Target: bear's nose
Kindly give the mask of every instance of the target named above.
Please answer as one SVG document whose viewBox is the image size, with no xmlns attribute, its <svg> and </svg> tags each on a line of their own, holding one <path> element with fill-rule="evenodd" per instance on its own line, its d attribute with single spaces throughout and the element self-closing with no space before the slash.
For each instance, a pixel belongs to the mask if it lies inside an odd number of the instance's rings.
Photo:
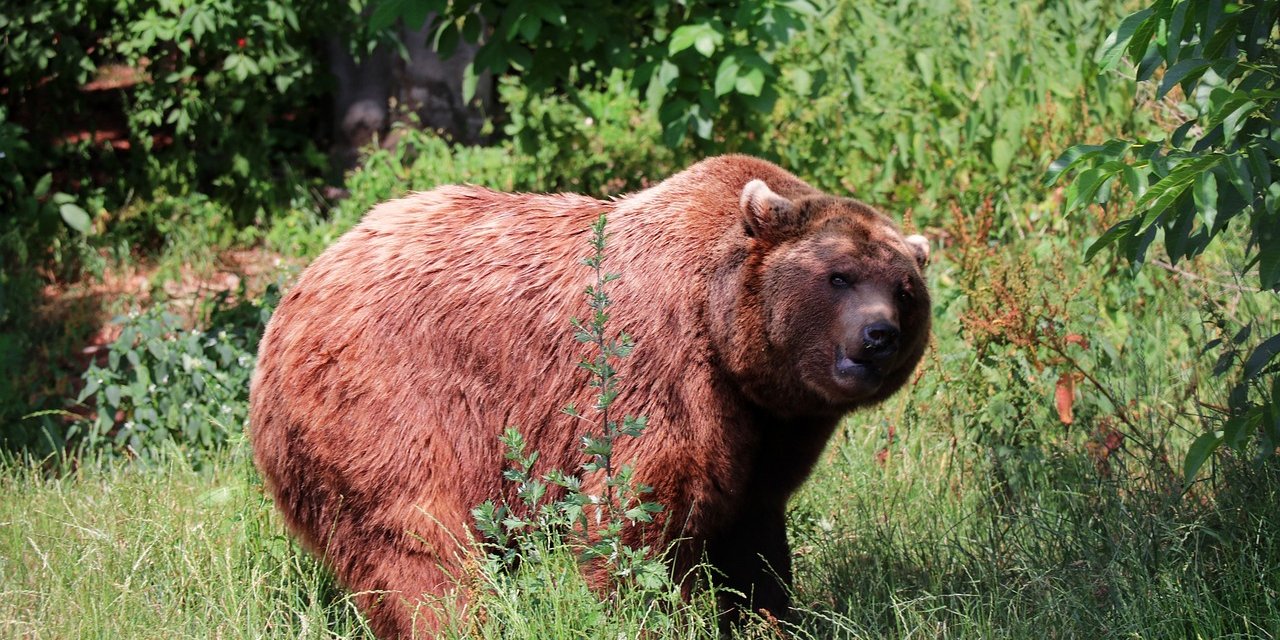
<svg viewBox="0 0 1280 640">
<path fill-rule="evenodd" d="M 865 353 L 870 357 L 880 359 L 887 358 L 896 353 L 900 332 L 897 326 L 883 321 L 870 324 L 863 329 L 863 345 Z"/>
</svg>

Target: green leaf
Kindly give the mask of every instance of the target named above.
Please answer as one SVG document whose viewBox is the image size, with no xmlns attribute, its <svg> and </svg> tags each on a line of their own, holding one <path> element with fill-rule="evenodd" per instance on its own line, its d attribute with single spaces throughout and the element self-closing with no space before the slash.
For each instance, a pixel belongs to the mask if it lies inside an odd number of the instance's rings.
<svg viewBox="0 0 1280 640">
<path fill-rule="evenodd" d="M 1197 249 L 1198 245 L 1191 235 L 1196 215 L 1196 210 L 1192 199 L 1182 197 L 1177 200 L 1171 215 L 1166 218 L 1164 229 L 1164 243 L 1171 263 L 1176 265 L 1178 261 L 1193 254 Z"/>
<path fill-rule="evenodd" d="M 1095 241 L 1086 249 L 1084 259 L 1087 264 L 1100 250 L 1116 242 L 1122 238 L 1132 235 L 1135 223 L 1135 219 L 1125 219 L 1114 225 Z"/>
<path fill-rule="evenodd" d="M 1269 159 L 1266 152 L 1259 146 L 1249 146 L 1246 150 L 1247 157 L 1253 173 L 1255 185 L 1273 185 L 1271 170 L 1271 159 Z"/>
<path fill-rule="evenodd" d="M 1106 171 L 1097 167 L 1082 172 L 1066 191 L 1065 205 L 1067 209 L 1074 210 L 1092 203 L 1095 195 L 1102 184 L 1111 175 Z"/>
<path fill-rule="evenodd" d="M 914 56 L 914 60 L 920 72 L 923 85 L 927 86 L 932 84 L 934 79 L 934 67 L 932 53 L 926 48 L 916 52 Z"/>
<path fill-rule="evenodd" d="M 723 42 L 724 35 L 709 23 L 699 23 L 680 26 L 672 33 L 668 48 L 669 55 L 674 55 L 693 46 L 703 57 L 710 57 Z"/>
<path fill-rule="evenodd" d="M 434 8 L 436 3 L 425 0 L 410 0 L 401 4 L 400 17 L 403 19 L 405 27 L 410 30 L 421 30 L 426 23 L 427 18 Z"/>
<path fill-rule="evenodd" d="M 536 39 L 541 30 L 542 20 L 531 14 L 526 14 L 519 19 L 519 32 L 522 38 L 527 41 L 532 41 Z"/>
<path fill-rule="evenodd" d="M 693 46 L 699 34 L 699 28 L 703 25 L 684 25 L 675 29 L 670 38 L 668 45 L 668 55 L 674 55 Z"/>
<path fill-rule="evenodd" d="M 1051 163 L 1047 171 L 1044 186 L 1051 186 L 1067 171 L 1078 163 L 1086 159 L 1091 154 L 1095 154 L 1102 146 L 1096 145 L 1079 144 L 1070 147 Z"/>
<path fill-rule="evenodd" d="M 1211 171 L 1206 171 L 1196 176 L 1193 191 L 1195 205 L 1206 228 L 1213 229 L 1217 214 L 1218 191 L 1215 173 Z"/>
<path fill-rule="evenodd" d="M 88 234 L 91 228 L 91 219 L 88 213 L 75 203 L 65 203 L 59 206 L 59 213 L 66 224 L 82 234 Z"/>
<path fill-rule="evenodd" d="M 463 39 L 469 43 L 474 43 L 478 42 L 481 32 L 481 17 L 474 12 L 469 12 L 463 20 L 461 32 Z"/>
<path fill-rule="evenodd" d="M 382 30 L 389 27 L 404 14 L 413 0 L 381 0 L 373 11 L 368 22 L 370 28 L 374 30 Z"/>
<path fill-rule="evenodd" d="M 758 67 L 753 67 L 739 74 L 735 83 L 735 88 L 738 93 L 751 96 L 760 96 L 763 90 L 765 81 L 765 75 L 762 69 Z"/>
<path fill-rule="evenodd" d="M 714 96 L 718 98 L 733 91 L 735 87 L 740 67 L 736 57 L 731 55 L 723 59 L 718 68 L 714 84 Z"/>
<path fill-rule="evenodd" d="M 455 51 L 459 41 L 459 33 L 456 25 L 452 22 L 445 22 L 436 31 L 433 46 L 434 51 L 442 58 L 449 58 Z"/>
<path fill-rule="evenodd" d="M 811 18 L 816 19 L 821 17 L 821 13 L 815 5 L 807 0 L 784 0 L 780 5 L 794 12 Z"/>
<path fill-rule="evenodd" d="M 1221 435 L 1217 433 L 1206 433 L 1197 438 L 1190 447 L 1184 461 L 1184 485 L 1189 485 L 1193 482 L 1199 471 L 1212 453 L 1221 445 Z"/>
<path fill-rule="evenodd" d="M 1239 155 L 1232 155 L 1227 158 L 1226 162 L 1221 163 L 1227 168 L 1227 179 L 1240 195 L 1242 200 L 1247 203 L 1252 201 L 1255 195 L 1252 176 L 1247 159 Z"/>
<path fill-rule="evenodd" d="M 664 142 L 671 147 L 676 147 L 682 142 L 687 132 L 690 118 L 690 112 L 692 105 L 685 99 L 675 99 L 671 101 L 663 103 L 659 109 L 658 115 L 663 127 Z"/>
<path fill-rule="evenodd" d="M 558 3 L 538 2 L 532 5 L 531 10 L 543 21 L 552 25 L 561 25 L 565 24 L 567 17 L 562 7 Z"/>
<path fill-rule="evenodd" d="M 85 386 L 78 395 L 76 402 L 82 402 L 87 398 L 95 393 L 100 387 L 99 379 L 94 375 L 86 375 L 86 384 Z"/>
<path fill-rule="evenodd" d="M 1254 379 L 1280 352 L 1280 334 L 1272 336 L 1258 345 L 1245 362 L 1243 372 L 1245 379 Z"/>
<path fill-rule="evenodd" d="M 1150 43 L 1161 21 L 1159 16 L 1154 16 L 1138 26 L 1130 41 L 1127 52 L 1131 60 L 1138 62 L 1138 79 L 1143 80 L 1147 79 L 1161 60 L 1156 56 L 1147 56 L 1146 54 L 1150 47 Z"/>
<path fill-rule="evenodd" d="M 1148 7 L 1126 17 L 1115 31 L 1110 34 L 1100 49 L 1095 59 L 1099 66 L 1099 71 L 1107 71 L 1114 68 L 1120 57 L 1131 42 L 1138 29 L 1145 24 L 1147 20 L 1152 18 L 1154 12 L 1153 8 Z"/>
<path fill-rule="evenodd" d="M 1259 258 L 1258 269 L 1259 273 L 1260 287 L 1265 290 L 1273 290 L 1280 286 L 1280 238 L 1264 236 L 1258 245 Z"/>
<path fill-rule="evenodd" d="M 1255 407 L 1250 409 L 1235 413 L 1225 422 L 1222 434 L 1221 443 L 1231 447 L 1236 450 L 1242 452 L 1248 440 L 1249 434 L 1255 431 L 1261 416 L 1259 411 Z"/>
<path fill-rule="evenodd" d="M 1008 170 L 1011 164 L 1014 152 L 1013 145 L 1003 139 L 998 139 L 992 142 L 991 153 L 991 160 L 999 178 L 1002 180 L 1007 177 Z"/>
<path fill-rule="evenodd" d="M 793 90 L 798 96 L 807 97 L 811 95 L 813 91 L 813 77 L 806 69 L 796 67 L 787 70 L 786 74 L 791 84 Z"/>
<path fill-rule="evenodd" d="M 1242 121 L 1246 119 L 1252 112 L 1257 110 L 1260 105 L 1252 99 L 1245 102 L 1235 109 L 1222 120 L 1223 130 L 1223 136 L 1225 140 L 1232 140 L 1234 139 Z"/>
<path fill-rule="evenodd" d="M 696 135 L 705 140 L 711 139 L 713 128 L 713 121 L 702 109 L 695 105 L 694 109 L 692 112 Z M 624 356 L 627 353 L 616 353 L 613 355 Z"/>
<path fill-rule="evenodd" d="M 699 34 L 696 38 L 694 45 L 695 49 L 705 57 L 711 57 L 723 40 L 723 36 L 719 33 L 715 31 L 708 31 Z"/>
<path fill-rule="evenodd" d="M 1046 174 L 1044 186 L 1051 186 L 1066 172 L 1087 161 L 1100 160 L 1107 161 L 1120 159 L 1130 146 L 1129 142 L 1122 140 L 1111 140 L 1102 145 L 1095 145 L 1081 144 L 1070 147 L 1051 163 Z"/>
<path fill-rule="evenodd" d="M 1184 32 L 1186 24 L 1186 16 L 1191 2 L 1180 2 L 1174 7 L 1166 34 L 1166 46 L 1165 59 L 1171 61 L 1179 59 L 1181 44 L 1184 39 Z"/>
<path fill-rule="evenodd" d="M 680 78 L 680 68 L 670 60 L 664 60 L 653 68 L 653 76 L 649 76 L 649 86 L 645 91 L 645 101 L 649 102 L 650 108 L 659 108 L 659 121 L 665 125 L 672 120 L 661 115 L 662 111 L 667 108 L 667 94 Z"/>
<path fill-rule="evenodd" d="M 1155 219 L 1177 200 L 1194 181 L 1199 174 L 1208 171 L 1224 160 L 1222 154 L 1210 154 L 1185 160 L 1177 165 L 1172 171 L 1149 189 L 1138 201 L 1134 207 L 1140 210 L 1145 209 L 1139 229 L 1144 229 L 1155 221 Z"/>
<path fill-rule="evenodd" d="M 1192 58 L 1181 61 L 1167 69 L 1155 96 L 1160 99 L 1174 86 L 1181 83 L 1185 80 L 1194 81 L 1211 65 L 1211 61 L 1198 58 Z"/>
<path fill-rule="evenodd" d="M 1127 164 L 1123 164 L 1121 170 L 1125 184 L 1131 193 L 1136 198 L 1140 198 L 1145 192 L 1147 188 L 1146 173 L 1140 172 L 1134 166 Z"/>
<path fill-rule="evenodd" d="M 532 52 L 526 47 L 522 45 L 517 44 L 509 45 L 505 50 L 509 61 L 512 66 L 522 71 L 526 71 L 531 68 L 533 60 Z"/>
<path fill-rule="evenodd" d="M 48 192 L 51 186 L 52 180 L 52 173 L 45 173 L 37 182 L 31 194 L 36 198 L 43 198 Z"/>
<path fill-rule="evenodd" d="M 463 71 L 462 88 L 462 92 L 464 103 L 470 104 L 475 96 L 478 82 L 478 75 L 473 61 L 465 66 Z"/>
</svg>

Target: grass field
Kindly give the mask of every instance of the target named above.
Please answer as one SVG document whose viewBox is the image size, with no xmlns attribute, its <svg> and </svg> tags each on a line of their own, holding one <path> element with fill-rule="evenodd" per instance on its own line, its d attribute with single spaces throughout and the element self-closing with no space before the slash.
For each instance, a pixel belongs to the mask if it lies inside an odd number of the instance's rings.
<svg viewBox="0 0 1280 640">
<path fill-rule="evenodd" d="M 1276 468 L 1199 506 L 1127 491 L 1120 482 L 1053 482 L 1013 504 L 996 504 L 994 479 L 962 470 L 948 441 L 920 432 L 902 436 L 881 465 L 874 462 L 882 438 L 852 421 L 792 510 L 791 537 L 798 558 L 796 638 L 938 637 L 1165 638 L 1275 637 L 1280 620 L 1280 546 L 1273 535 L 1280 523 L 1274 492 Z M 304 638 L 371 637 L 349 600 L 314 560 L 288 541 L 243 456 L 233 456 L 197 474 L 178 459 L 153 470 L 115 464 L 80 469 L 54 481 L 32 468 L 10 467 L 0 485 L 0 636 L 20 638 Z M 468 638 L 635 637 L 656 627 L 663 637 L 716 637 L 707 603 L 658 620 L 641 609 L 621 616 L 588 592 L 568 563 L 544 567 L 557 590 L 549 598 L 493 591 L 483 603 L 491 617 Z M 746 637 L 775 637 L 765 628 L 741 632 Z M 1068 475 L 1083 461 L 1056 460 Z"/>
</svg>

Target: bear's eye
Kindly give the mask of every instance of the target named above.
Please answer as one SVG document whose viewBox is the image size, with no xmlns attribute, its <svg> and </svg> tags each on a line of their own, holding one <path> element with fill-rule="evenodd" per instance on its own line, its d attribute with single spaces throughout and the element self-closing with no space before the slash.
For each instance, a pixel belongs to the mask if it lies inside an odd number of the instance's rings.
<svg viewBox="0 0 1280 640">
<path fill-rule="evenodd" d="M 848 288 L 851 283 L 851 278 L 845 274 L 835 273 L 830 276 L 830 285 L 836 288 Z"/>
<path fill-rule="evenodd" d="M 897 287 L 896 296 L 900 302 L 908 303 L 912 301 L 914 297 L 910 290 L 904 285 L 900 285 Z"/>
</svg>

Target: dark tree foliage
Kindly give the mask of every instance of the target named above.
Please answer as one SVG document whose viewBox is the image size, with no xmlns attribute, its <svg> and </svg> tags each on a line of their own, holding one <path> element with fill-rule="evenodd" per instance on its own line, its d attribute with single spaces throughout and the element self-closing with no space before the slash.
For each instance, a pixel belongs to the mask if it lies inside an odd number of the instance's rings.
<svg viewBox="0 0 1280 640">
<path fill-rule="evenodd" d="M 412 29 L 433 19 L 434 47 L 443 54 L 451 52 L 460 40 L 483 43 L 469 73 L 472 88 L 477 71 L 516 72 L 532 94 L 556 91 L 569 94 L 616 69 L 634 70 L 632 84 L 658 116 L 664 128 L 664 143 L 678 146 L 691 131 L 698 140 L 711 141 L 717 122 L 743 124 L 771 110 L 778 95 L 771 85 L 779 73 L 772 60 L 776 49 L 804 26 L 803 16 L 816 17 L 817 9 L 807 0 L 765 0 L 686 2 L 655 0 L 633 3 L 603 3 L 590 0 L 561 0 L 457 2 L 446 0 L 380 0 L 371 15 L 371 27 L 381 29 L 401 18 Z"/>
</svg>

